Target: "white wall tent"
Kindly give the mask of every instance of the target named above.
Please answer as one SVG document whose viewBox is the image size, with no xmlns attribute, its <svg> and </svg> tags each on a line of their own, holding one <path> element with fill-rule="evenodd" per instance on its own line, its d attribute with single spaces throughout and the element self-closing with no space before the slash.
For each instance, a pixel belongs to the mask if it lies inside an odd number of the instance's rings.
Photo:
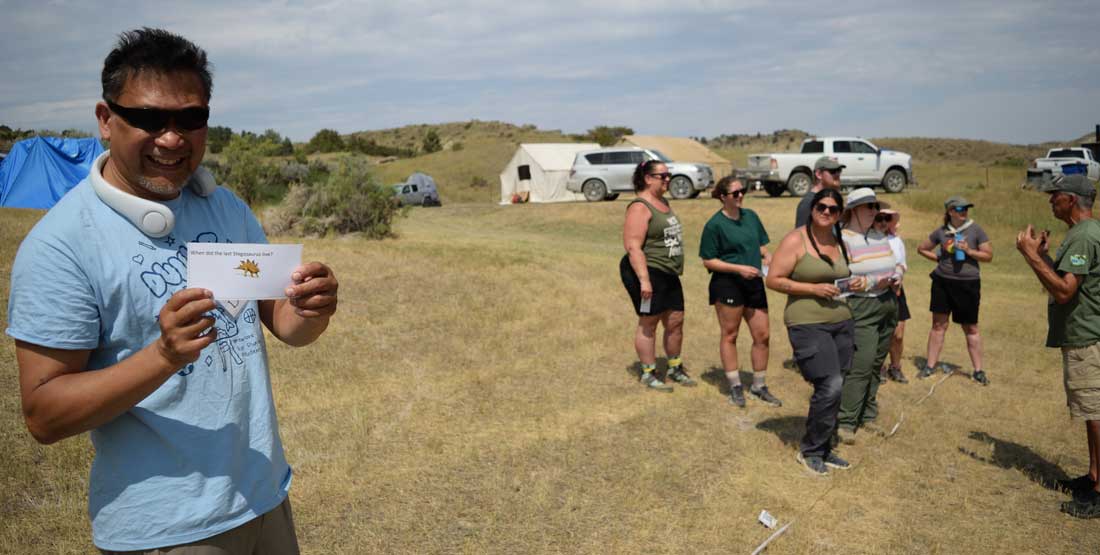
<svg viewBox="0 0 1100 555">
<path fill-rule="evenodd" d="M 513 195 L 528 193 L 529 202 L 558 202 L 584 200 L 583 195 L 567 191 L 566 185 L 575 155 L 579 152 L 601 148 L 597 143 L 526 143 L 520 145 L 514 155 L 500 175 L 501 185 L 501 204 L 511 203 Z"/>
</svg>

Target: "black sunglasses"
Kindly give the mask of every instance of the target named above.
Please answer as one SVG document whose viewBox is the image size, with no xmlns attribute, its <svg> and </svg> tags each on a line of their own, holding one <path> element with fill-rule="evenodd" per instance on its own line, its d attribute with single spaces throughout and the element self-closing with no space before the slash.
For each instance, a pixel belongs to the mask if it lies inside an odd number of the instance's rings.
<svg viewBox="0 0 1100 555">
<path fill-rule="evenodd" d="M 131 126 L 150 133 L 156 133 L 167 128 L 170 122 L 174 123 L 175 127 L 183 131 L 194 131 L 206 127 L 209 119 L 209 107 L 191 107 L 178 110 L 171 110 L 155 108 L 141 108 L 123 107 L 109 100 L 105 100 L 110 110 L 118 115 Z"/>
<path fill-rule="evenodd" d="M 886 214 L 880 213 L 875 216 L 874 221 L 877 223 L 888 222 L 893 219 L 893 214 Z"/>
<path fill-rule="evenodd" d="M 732 190 L 725 193 L 723 194 L 726 195 L 731 195 L 735 197 L 740 197 L 744 196 L 746 190 L 742 189 L 738 189 L 736 190 Z"/>
<path fill-rule="evenodd" d="M 820 213 L 831 215 L 836 215 L 841 212 L 841 208 L 836 205 L 825 205 L 820 203 L 813 206 L 814 210 Z"/>
<path fill-rule="evenodd" d="M 840 175 L 842 170 L 840 169 L 834 169 L 830 170 L 826 170 L 826 171 L 834 176 L 838 176 Z"/>
<path fill-rule="evenodd" d="M 651 176 L 658 178 L 662 180 L 669 180 L 671 177 L 671 173 L 665 172 L 663 173 L 650 173 L 646 175 Z"/>
</svg>

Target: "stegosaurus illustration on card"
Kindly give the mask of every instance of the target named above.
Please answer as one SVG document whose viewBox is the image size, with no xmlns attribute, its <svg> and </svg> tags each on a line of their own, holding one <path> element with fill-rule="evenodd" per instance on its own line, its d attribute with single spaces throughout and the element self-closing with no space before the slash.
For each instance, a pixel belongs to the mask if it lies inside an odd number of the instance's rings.
<svg viewBox="0 0 1100 555">
<path fill-rule="evenodd" d="M 257 278 L 259 277 L 260 269 L 258 265 L 254 260 L 246 259 L 241 261 L 239 265 L 233 269 L 243 271 L 245 276 Z"/>
</svg>

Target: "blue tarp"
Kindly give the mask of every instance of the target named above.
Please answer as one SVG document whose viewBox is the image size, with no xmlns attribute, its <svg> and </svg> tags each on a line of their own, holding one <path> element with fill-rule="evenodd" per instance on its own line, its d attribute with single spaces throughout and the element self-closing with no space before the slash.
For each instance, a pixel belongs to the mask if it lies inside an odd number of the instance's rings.
<svg viewBox="0 0 1100 555">
<path fill-rule="evenodd" d="M 68 191 L 87 176 L 94 160 L 103 150 L 99 140 L 94 138 L 83 138 L 33 137 L 14 144 L 10 153 L 0 163 L 0 207 L 34 208 L 49 209 Z"/>
</svg>

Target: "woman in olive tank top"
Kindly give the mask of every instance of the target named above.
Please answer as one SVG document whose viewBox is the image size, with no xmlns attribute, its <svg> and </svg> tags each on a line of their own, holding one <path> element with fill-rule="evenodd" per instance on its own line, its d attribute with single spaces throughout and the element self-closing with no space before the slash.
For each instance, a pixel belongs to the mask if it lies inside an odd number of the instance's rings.
<svg viewBox="0 0 1100 555">
<path fill-rule="evenodd" d="M 844 205 L 839 193 L 832 189 L 821 189 L 812 199 L 810 221 L 787 234 L 777 248 L 765 283 L 768 288 L 788 295 L 784 318 L 795 359 L 805 380 L 814 388 L 797 460 L 815 474 L 826 475 L 829 468 L 846 469 L 850 464 L 831 450 L 832 438 L 835 433 L 845 370 L 851 366 L 854 352 L 853 325 L 851 312 L 837 285 L 837 280 L 849 278 L 847 251 L 840 239 L 839 219 Z M 857 289 L 862 286 L 861 277 L 848 284 Z"/>
<path fill-rule="evenodd" d="M 668 362 L 667 378 L 683 386 L 693 386 L 697 383 L 685 373 L 680 356 L 684 307 L 682 287 L 679 277 L 682 273 L 684 260 L 682 234 L 682 226 L 663 195 L 667 189 L 671 176 L 666 165 L 658 160 L 650 160 L 637 165 L 632 179 L 638 197 L 628 205 L 623 231 L 623 238 L 626 255 L 620 260 L 620 276 L 633 304 L 638 320 L 634 335 L 634 344 L 641 366 L 641 383 L 652 390 L 671 391 L 671 386 L 656 376 L 656 330 L 659 322 L 664 326 L 664 347 Z"/>
</svg>

